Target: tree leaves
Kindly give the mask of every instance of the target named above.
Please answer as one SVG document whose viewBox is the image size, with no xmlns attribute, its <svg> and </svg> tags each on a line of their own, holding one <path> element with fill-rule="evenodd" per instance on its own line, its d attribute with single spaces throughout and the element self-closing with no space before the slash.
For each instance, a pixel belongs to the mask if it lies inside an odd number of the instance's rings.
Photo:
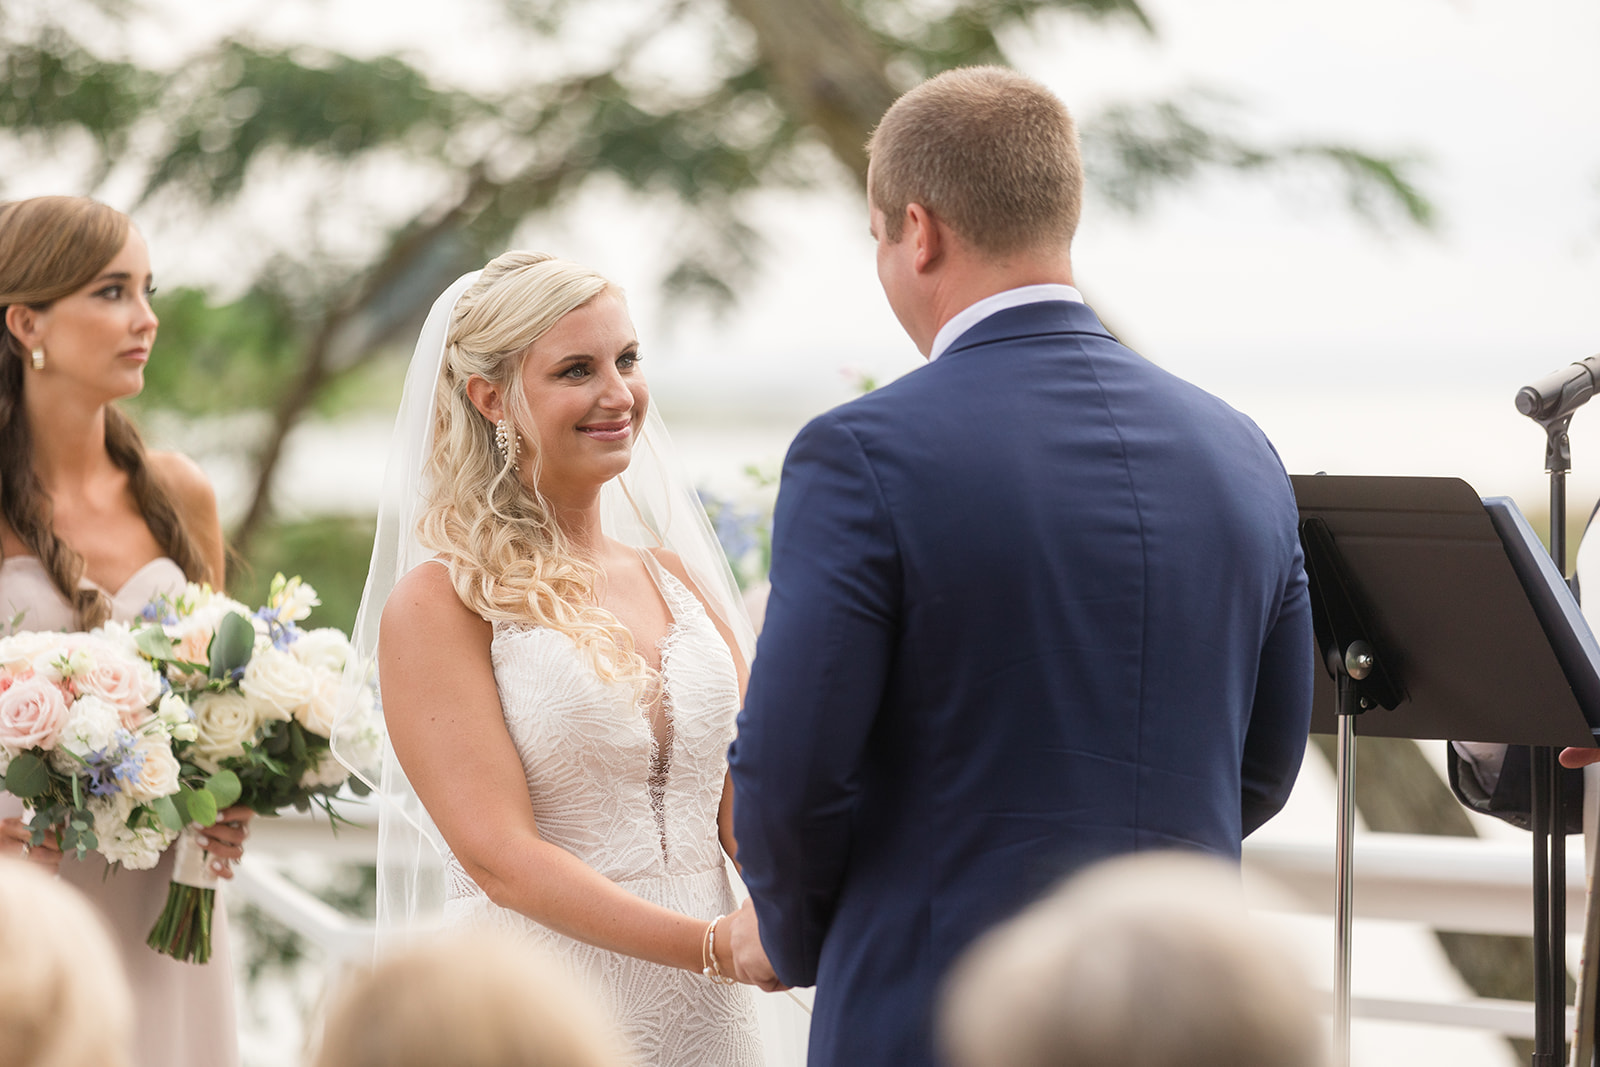
<svg viewBox="0 0 1600 1067">
<path fill-rule="evenodd" d="M 1185 103 L 1173 100 L 1111 106 L 1082 125 L 1083 156 L 1087 175 L 1099 193 L 1113 205 L 1130 212 L 1140 211 L 1164 188 L 1194 180 L 1208 167 L 1254 172 L 1300 165 L 1314 168 L 1331 164 L 1343 181 L 1347 203 L 1370 219 L 1395 209 L 1410 222 L 1426 228 L 1433 220 L 1432 206 L 1408 175 L 1414 160 L 1382 157 L 1347 146 L 1323 143 L 1255 144 L 1229 132 L 1237 111 L 1230 101 L 1216 94 L 1192 92 Z"/>
<path fill-rule="evenodd" d="M 47 28 L 32 41 L 9 46 L 0 56 L 0 128 L 41 133 L 52 139 L 72 130 L 87 132 L 108 156 L 122 150 L 131 126 L 154 105 L 164 78 L 127 62 L 103 60 L 86 50 L 59 29 Z"/>
<path fill-rule="evenodd" d="M 215 203 L 239 192 L 255 158 L 274 147 L 344 159 L 380 148 L 399 148 L 409 152 L 438 153 L 449 127 L 471 108 L 468 97 L 434 88 L 420 71 L 392 55 L 368 61 L 317 49 L 264 50 L 235 39 L 192 66 L 167 97 L 176 104 L 173 139 L 146 182 L 142 200 L 170 185 L 183 185 L 188 196 Z M 191 83 L 205 91 L 184 90 Z"/>
</svg>

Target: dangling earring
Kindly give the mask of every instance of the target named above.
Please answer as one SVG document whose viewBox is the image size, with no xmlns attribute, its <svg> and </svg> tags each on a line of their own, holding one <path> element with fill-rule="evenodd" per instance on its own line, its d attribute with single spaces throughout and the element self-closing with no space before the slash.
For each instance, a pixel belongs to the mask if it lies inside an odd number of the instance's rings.
<svg viewBox="0 0 1600 1067">
<path fill-rule="evenodd" d="M 31 357 L 32 368 L 36 371 L 42 371 L 45 366 L 45 354 L 43 348 L 39 347 L 32 350 Z"/>
<path fill-rule="evenodd" d="M 516 467 L 516 461 L 519 444 L 517 435 L 510 425 L 505 419 L 501 419 L 496 426 L 495 438 L 497 447 L 505 460 L 507 467 L 515 473 Z"/>
</svg>

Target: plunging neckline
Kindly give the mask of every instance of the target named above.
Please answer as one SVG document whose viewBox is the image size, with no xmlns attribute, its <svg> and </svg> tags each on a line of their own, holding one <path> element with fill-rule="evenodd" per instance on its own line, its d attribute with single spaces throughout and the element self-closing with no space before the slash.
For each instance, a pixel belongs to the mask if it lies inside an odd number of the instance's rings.
<svg viewBox="0 0 1600 1067">
<path fill-rule="evenodd" d="M 153 558 L 130 573 L 117 589 L 113 591 L 86 576 L 81 581 L 106 595 L 115 602 L 147 571 L 159 564 L 165 562 L 178 566 L 175 561 L 164 555 Z M 0 569 L 15 563 L 30 562 L 35 568 L 48 576 L 48 572 L 41 560 L 35 554 L 12 555 L 0 560 Z"/>
</svg>

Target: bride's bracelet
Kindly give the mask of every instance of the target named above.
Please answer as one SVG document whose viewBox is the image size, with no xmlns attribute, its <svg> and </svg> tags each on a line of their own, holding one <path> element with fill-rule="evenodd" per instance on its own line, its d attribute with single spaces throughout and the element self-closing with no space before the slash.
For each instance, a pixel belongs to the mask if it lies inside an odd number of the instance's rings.
<svg viewBox="0 0 1600 1067">
<path fill-rule="evenodd" d="M 715 952 L 715 933 L 717 925 L 727 915 L 719 915 L 708 925 L 702 944 L 703 976 L 714 983 L 728 985 L 737 984 L 737 979 L 722 974 Z"/>
</svg>

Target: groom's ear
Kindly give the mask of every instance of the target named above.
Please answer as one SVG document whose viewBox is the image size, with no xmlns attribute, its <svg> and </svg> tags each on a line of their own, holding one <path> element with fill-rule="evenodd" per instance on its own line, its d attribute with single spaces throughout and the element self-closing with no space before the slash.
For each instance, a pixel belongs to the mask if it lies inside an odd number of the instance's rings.
<svg viewBox="0 0 1600 1067">
<path fill-rule="evenodd" d="M 474 406 L 491 424 L 498 423 L 504 416 L 504 406 L 500 388 L 481 376 L 473 375 L 467 379 L 465 389 L 468 399 Z"/>
<path fill-rule="evenodd" d="M 908 203 L 902 230 L 902 240 L 911 240 L 914 252 L 913 267 L 919 273 L 924 273 L 938 264 L 944 250 L 945 236 L 941 222 L 923 204 Z"/>
</svg>

